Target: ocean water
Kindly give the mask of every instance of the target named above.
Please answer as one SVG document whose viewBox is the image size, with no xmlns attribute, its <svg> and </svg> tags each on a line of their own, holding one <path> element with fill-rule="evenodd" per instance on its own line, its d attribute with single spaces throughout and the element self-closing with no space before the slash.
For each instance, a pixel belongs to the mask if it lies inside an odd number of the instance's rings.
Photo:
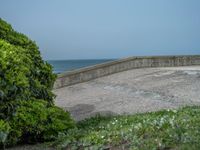
<svg viewBox="0 0 200 150">
<path fill-rule="evenodd" d="M 99 64 L 110 61 L 115 60 L 113 59 L 90 59 L 86 60 L 48 60 L 47 62 L 51 64 L 53 67 L 54 73 L 61 73 L 65 71 L 69 71 L 81 68 L 86 67 L 97 64 Z"/>
</svg>

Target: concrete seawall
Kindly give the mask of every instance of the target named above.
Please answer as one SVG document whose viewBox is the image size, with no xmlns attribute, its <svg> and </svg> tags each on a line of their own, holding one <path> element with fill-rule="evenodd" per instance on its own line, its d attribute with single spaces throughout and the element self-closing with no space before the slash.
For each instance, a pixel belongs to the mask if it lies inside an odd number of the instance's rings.
<svg viewBox="0 0 200 150">
<path fill-rule="evenodd" d="M 139 68 L 160 67 L 168 67 L 185 66 L 200 65 L 200 55 L 193 55 L 191 56 L 159 56 L 139 57 L 131 57 L 118 60 L 110 62 L 100 64 L 89 67 L 84 68 L 66 72 L 58 75 L 58 77 L 54 85 L 55 90 L 56 89 L 75 84 L 87 81 L 104 76 L 127 70 Z"/>
</svg>

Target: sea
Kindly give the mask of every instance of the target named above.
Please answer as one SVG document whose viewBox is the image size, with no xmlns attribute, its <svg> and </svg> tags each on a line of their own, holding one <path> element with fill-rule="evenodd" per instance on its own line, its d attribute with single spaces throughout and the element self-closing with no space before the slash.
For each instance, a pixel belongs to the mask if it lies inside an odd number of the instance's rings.
<svg viewBox="0 0 200 150">
<path fill-rule="evenodd" d="M 71 71 L 76 69 L 80 69 L 81 68 L 90 66 L 103 63 L 106 62 L 112 61 L 116 59 L 87 59 L 81 60 L 81 59 L 79 60 L 47 60 L 48 64 L 49 62 L 53 67 L 53 69 L 54 73 L 58 74 L 62 73 L 66 71 Z"/>
</svg>

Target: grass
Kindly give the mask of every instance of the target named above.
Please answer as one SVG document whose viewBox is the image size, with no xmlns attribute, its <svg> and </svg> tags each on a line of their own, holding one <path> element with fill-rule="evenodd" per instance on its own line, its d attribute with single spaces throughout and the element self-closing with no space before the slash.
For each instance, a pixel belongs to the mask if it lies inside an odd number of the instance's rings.
<svg viewBox="0 0 200 150">
<path fill-rule="evenodd" d="M 99 116 L 82 121 L 77 124 L 77 128 L 69 131 L 67 134 L 61 134 L 59 139 L 52 145 L 57 147 L 55 148 L 62 149 L 89 149 L 93 150 L 100 149 L 131 149 L 135 150 L 140 149 L 146 150 L 153 149 L 194 149 L 200 149 L 200 106 L 194 106 L 192 107 L 185 107 L 178 110 L 165 110 L 157 112 L 148 113 L 125 116 L 105 117 L 101 117 Z"/>
</svg>

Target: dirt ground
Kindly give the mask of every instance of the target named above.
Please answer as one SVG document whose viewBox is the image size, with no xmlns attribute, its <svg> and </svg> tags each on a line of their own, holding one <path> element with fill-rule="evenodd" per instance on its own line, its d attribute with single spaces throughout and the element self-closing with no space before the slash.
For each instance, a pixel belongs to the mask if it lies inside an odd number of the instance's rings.
<svg viewBox="0 0 200 150">
<path fill-rule="evenodd" d="M 135 69 L 114 74 L 86 82 L 62 88 L 54 90 L 54 92 L 57 96 L 55 101 L 56 105 L 61 107 L 71 112 L 72 116 L 77 120 L 81 120 L 99 113 L 103 115 L 128 114 L 140 113 L 152 111 L 156 111 L 162 109 L 175 108 L 186 105 L 200 105 L 200 66 L 188 66 L 186 67 L 179 67 L 157 68 L 151 68 Z"/>
</svg>

